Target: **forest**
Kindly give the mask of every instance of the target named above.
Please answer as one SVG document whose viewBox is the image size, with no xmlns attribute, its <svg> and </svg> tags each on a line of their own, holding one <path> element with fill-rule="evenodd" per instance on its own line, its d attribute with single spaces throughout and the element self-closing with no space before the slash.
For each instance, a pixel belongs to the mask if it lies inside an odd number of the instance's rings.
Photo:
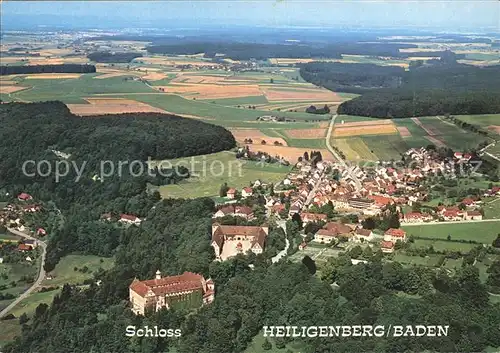
<svg viewBox="0 0 500 353">
<path fill-rule="evenodd" d="M 454 53 L 448 52 L 445 56 L 430 63 L 415 63 L 408 72 L 396 67 L 385 67 L 373 65 L 326 63 L 318 63 L 314 62 L 301 65 L 301 76 L 311 83 L 322 86 L 328 89 L 342 92 L 363 93 L 360 97 L 342 103 L 339 107 L 338 112 L 344 114 L 375 117 L 380 118 L 401 118 L 405 117 L 453 114 L 487 114 L 500 112 L 500 66 L 480 67 L 458 64 Z"/>
<path fill-rule="evenodd" d="M 118 244 L 120 233 L 107 223 L 96 222 L 104 212 L 129 213 L 143 218 L 160 196 L 156 193 L 147 193 L 147 184 L 160 185 L 175 183 L 189 175 L 186 171 L 174 167 L 170 170 L 149 169 L 146 161 L 191 156 L 216 152 L 233 148 L 236 143 L 231 133 L 223 128 L 192 119 L 160 114 L 123 114 L 118 118 L 113 115 L 86 119 L 72 115 L 64 104 L 56 102 L 32 104 L 14 103 L 0 105 L 0 122 L 3 128 L 0 132 L 0 189 L 14 195 L 23 192 L 28 192 L 39 200 L 55 203 L 67 219 L 63 227 L 56 230 L 48 248 L 46 267 L 49 272 L 62 256 L 73 251 L 97 253 L 103 256 L 110 256 Z M 44 160 L 53 172 L 47 176 L 37 173 L 32 177 L 23 171 L 23 163 L 30 160 L 38 162 Z M 55 179 L 55 169 L 63 162 L 53 151 L 63 152 L 70 155 L 66 162 L 77 167 L 70 168 L 65 176 Z M 108 176 L 100 182 L 95 181 L 95 176 L 102 176 L 104 171 Z M 26 169 L 29 174 L 34 173 L 34 166 Z M 82 171 L 78 175 L 77 168 Z M 112 173 L 111 164 L 115 169 Z"/>
<path fill-rule="evenodd" d="M 353 93 L 362 93 L 379 88 L 395 88 L 399 87 L 405 72 L 404 68 L 393 66 L 381 66 L 373 64 L 358 64 L 327 62 L 313 62 L 300 65 L 300 74 L 303 79 L 316 85 L 321 86 L 333 91 Z"/>
<path fill-rule="evenodd" d="M 81 64 L 61 64 L 59 65 L 31 65 L 15 66 L 17 65 L 9 66 L 0 66 L 0 75 L 27 74 L 50 73 L 95 73 L 97 68 L 93 65 Z"/>
<path fill-rule="evenodd" d="M 417 46 L 409 44 L 377 43 L 343 43 L 326 45 L 321 46 L 290 44 L 271 44 L 249 43 L 231 43 L 198 42 L 198 43 L 163 44 L 151 45 L 146 48 L 149 53 L 156 54 L 187 55 L 205 53 L 205 57 L 215 58 L 216 54 L 223 54 L 228 58 L 235 60 L 248 60 L 252 59 L 261 60 L 266 60 L 270 58 L 342 58 L 342 54 L 386 56 L 392 56 L 396 57 L 400 56 L 399 48 L 413 48 Z"/>
<path fill-rule="evenodd" d="M 143 56 L 141 53 L 135 52 L 123 52 L 119 53 L 103 52 L 94 52 L 87 55 L 87 58 L 92 61 L 100 63 L 128 63 L 134 59 Z"/>
</svg>

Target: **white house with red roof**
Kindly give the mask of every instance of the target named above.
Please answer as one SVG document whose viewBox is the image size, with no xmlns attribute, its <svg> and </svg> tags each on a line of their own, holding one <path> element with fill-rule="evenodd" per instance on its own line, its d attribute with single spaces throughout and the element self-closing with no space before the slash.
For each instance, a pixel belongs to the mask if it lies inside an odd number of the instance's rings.
<svg viewBox="0 0 500 353">
<path fill-rule="evenodd" d="M 393 253 L 394 251 L 394 243 L 391 241 L 387 241 L 385 240 L 381 242 L 381 251 L 384 253 Z"/>
<path fill-rule="evenodd" d="M 375 235 L 372 230 L 358 227 L 355 231 L 354 234 L 354 240 L 357 242 L 366 241 L 370 241 L 374 240 L 375 236 Z"/>
<path fill-rule="evenodd" d="M 389 240 L 395 243 L 395 242 L 399 240 L 403 242 L 407 241 L 406 240 L 406 233 L 404 230 L 397 228 L 389 228 L 384 234 L 384 240 Z"/>
<path fill-rule="evenodd" d="M 37 212 L 41 210 L 41 207 L 38 205 L 26 205 L 23 207 L 23 211 L 29 213 L 33 213 Z"/>
<path fill-rule="evenodd" d="M 327 219 L 327 215 L 326 214 L 316 213 L 309 213 L 305 212 L 300 214 L 302 222 L 307 223 L 312 222 L 325 221 L 325 223 Z"/>
<path fill-rule="evenodd" d="M 247 220 L 251 220 L 255 218 L 254 215 L 252 208 L 242 205 L 229 205 L 221 208 L 213 215 L 213 218 L 221 218 L 227 216 L 239 217 L 243 218 Z"/>
<path fill-rule="evenodd" d="M 243 198 L 249 197 L 253 195 L 253 189 L 250 187 L 247 187 L 243 188 L 241 193 Z"/>
<path fill-rule="evenodd" d="M 227 194 L 226 195 L 228 199 L 235 199 L 237 191 L 236 189 L 232 188 L 230 188 L 227 192 Z"/>
<path fill-rule="evenodd" d="M 138 217 L 134 215 L 126 214 L 121 214 L 119 219 L 118 221 L 122 223 L 139 225 L 140 224 L 142 220 Z"/>
<path fill-rule="evenodd" d="M 471 211 L 467 211 L 465 217 L 466 220 L 482 220 L 483 218 L 483 216 L 480 211 L 477 211 L 473 210 Z"/>
<path fill-rule="evenodd" d="M 244 254 L 248 251 L 251 251 L 256 254 L 260 254 L 264 251 L 265 241 L 269 230 L 267 226 L 243 226 L 221 225 L 215 222 L 212 226 L 212 240 L 211 245 L 214 249 L 217 260 L 222 261 L 235 256 L 241 253 Z"/>
<path fill-rule="evenodd" d="M 39 236 L 45 236 L 47 233 L 45 229 L 43 228 L 38 228 L 36 232 L 36 235 Z"/>
<path fill-rule="evenodd" d="M 433 217 L 429 214 L 424 214 L 420 212 L 409 212 L 405 214 L 400 216 L 400 222 L 403 223 L 416 223 L 432 221 Z"/>
<path fill-rule="evenodd" d="M 28 201 L 33 199 L 33 197 L 32 196 L 28 194 L 23 192 L 24 193 L 19 194 L 18 196 L 18 200 L 23 201 Z"/>
</svg>

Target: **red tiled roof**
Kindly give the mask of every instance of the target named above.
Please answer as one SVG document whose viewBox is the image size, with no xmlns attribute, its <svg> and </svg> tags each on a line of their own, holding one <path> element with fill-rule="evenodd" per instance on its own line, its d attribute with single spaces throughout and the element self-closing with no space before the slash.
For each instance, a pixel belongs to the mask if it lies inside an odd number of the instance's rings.
<svg viewBox="0 0 500 353">
<path fill-rule="evenodd" d="M 374 200 L 376 204 L 385 206 L 390 204 L 394 202 L 393 201 L 391 198 L 378 195 L 368 195 L 368 198 Z"/>
<path fill-rule="evenodd" d="M 302 219 L 307 219 L 316 221 L 319 220 L 326 220 L 327 218 L 326 214 L 307 213 L 302 213 L 301 216 Z"/>
<path fill-rule="evenodd" d="M 139 218 L 137 216 L 125 214 L 121 214 L 120 217 L 120 219 L 134 221 L 135 221 Z"/>
<path fill-rule="evenodd" d="M 407 233 L 403 230 L 401 229 L 389 228 L 385 233 L 386 235 L 390 235 L 396 237 L 404 237 L 406 234 Z"/>
<path fill-rule="evenodd" d="M 22 193 L 18 195 L 18 199 L 24 200 L 28 200 L 32 199 L 32 196 L 26 193 Z"/>
<path fill-rule="evenodd" d="M 381 248 L 383 248 L 390 249 L 394 247 L 394 243 L 390 241 L 382 241 L 381 244 Z"/>
<path fill-rule="evenodd" d="M 253 189 L 249 187 L 246 187 L 242 189 L 247 193 L 252 193 L 253 191 Z"/>
<path fill-rule="evenodd" d="M 468 211 L 467 214 L 469 216 L 482 216 L 481 212 L 477 211 Z"/>
<path fill-rule="evenodd" d="M 236 189 L 232 188 L 230 188 L 227 192 L 227 194 L 235 194 L 236 193 Z"/>
<path fill-rule="evenodd" d="M 265 240 L 267 235 L 263 227 L 259 226 L 242 226 L 220 225 L 213 225 L 217 226 L 213 229 L 212 236 L 212 241 L 215 241 L 219 247 L 222 245 L 224 237 L 233 237 L 238 235 L 242 235 L 253 238 L 252 246 L 257 242 L 263 249 Z"/>
<path fill-rule="evenodd" d="M 28 245 L 24 244 L 19 244 L 18 249 L 18 250 L 25 251 L 25 250 L 28 251 L 32 250 L 32 247 Z"/>
<path fill-rule="evenodd" d="M 356 234 L 364 236 L 365 236 L 369 237 L 372 232 L 372 231 L 368 229 L 359 228 L 356 230 Z"/>
<path fill-rule="evenodd" d="M 155 279 L 142 281 L 134 280 L 129 287 L 132 290 L 141 296 L 144 297 L 150 289 L 155 295 L 160 295 L 173 294 L 184 291 L 199 290 L 203 290 L 203 285 L 202 283 L 203 277 L 197 273 L 185 272 L 181 275 L 165 277 L 159 279 Z"/>
<path fill-rule="evenodd" d="M 411 213 L 404 214 L 404 218 L 407 219 L 415 219 L 422 218 L 424 217 L 422 213 L 418 212 L 409 212 Z"/>
</svg>

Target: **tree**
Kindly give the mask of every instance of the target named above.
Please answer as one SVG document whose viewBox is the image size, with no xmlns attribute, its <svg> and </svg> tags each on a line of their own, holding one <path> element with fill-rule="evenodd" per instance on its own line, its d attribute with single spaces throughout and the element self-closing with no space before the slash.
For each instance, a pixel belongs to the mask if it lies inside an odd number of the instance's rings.
<svg viewBox="0 0 500 353">
<path fill-rule="evenodd" d="M 262 145 L 265 145 L 266 143 L 265 139 L 264 141 L 263 139 L 261 142 Z"/>
<path fill-rule="evenodd" d="M 270 81 L 271 84 L 275 83 L 274 82 L 273 78 L 271 78 Z"/>
<path fill-rule="evenodd" d="M 19 324 L 22 325 L 28 322 L 29 319 L 26 313 L 24 313 L 19 316 Z"/>
<path fill-rule="evenodd" d="M 227 195 L 227 191 L 228 193 L 229 188 L 227 184 L 228 183 L 225 183 L 221 185 L 219 192 L 219 196 L 222 197 L 226 197 Z"/>
<path fill-rule="evenodd" d="M 270 350 L 272 349 L 272 345 L 266 337 L 262 345 L 262 348 L 265 350 Z"/>
<path fill-rule="evenodd" d="M 500 288 L 500 261 L 494 261 L 487 270 L 488 276 L 486 283 L 491 286 Z"/>
<path fill-rule="evenodd" d="M 305 161 L 309 161 L 309 155 L 307 151 L 305 151 L 303 157 L 303 158 Z"/>
<path fill-rule="evenodd" d="M 363 252 L 363 248 L 362 250 L 361 246 L 357 245 L 351 249 L 349 253 L 352 259 L 358 259 L 361 255 Z"/>
<path fill-rule="evenodd" d="M 317 269 L 314 260 L 312 259 L 307 255 L 302 259 L 302 262 L 307 268 L 310 274 L 313 275 L 315 274 Z"/>
<path fill-rule="evenodd" d="M 303 223 L 301 217 L 299 213 L 294 213 L 292 216 L 292 221 L 297 225 L 299 230 L 302 229 L 303 225 Z"/>
<path fill-rule="evenodd" d="M 496 248 L 500 248 L 500 234 L 498 234 L 496 239 L 493 241 L 492 246 Z"/>
</svg>

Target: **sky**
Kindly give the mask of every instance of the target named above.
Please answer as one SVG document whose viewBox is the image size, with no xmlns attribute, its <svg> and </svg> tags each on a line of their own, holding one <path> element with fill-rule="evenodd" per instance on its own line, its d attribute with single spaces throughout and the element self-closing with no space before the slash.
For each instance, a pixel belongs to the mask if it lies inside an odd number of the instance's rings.
<svg viewBox="0 0 500 353">
<path fill-rule="evenodd" d="M 163 24 L 168 28 L 169 21 L 197 24 L 211 23 L 224 25 L 299 26 L 337 27 L 375 27 L 444 28 L 458 31 L 473 30 L 480 32 L 486 29 L 500 32 L 500 1 L 494 0 L 371 0 L 223 0 L 216 1 L 204 0 L 195 1 L 182 0 L 168 0 L 164 1 L 43 1 L 31 2 L 21 1 L 3 1 L 1 5 L 2 21 L 7 28 L 18 23 L 30 23 L 38 25 L 53 25 L 57 23 L 69 23 L 94 25 L 100 22 L 132 27 L 136 25 L 156 27 Z"/>
</svg>

